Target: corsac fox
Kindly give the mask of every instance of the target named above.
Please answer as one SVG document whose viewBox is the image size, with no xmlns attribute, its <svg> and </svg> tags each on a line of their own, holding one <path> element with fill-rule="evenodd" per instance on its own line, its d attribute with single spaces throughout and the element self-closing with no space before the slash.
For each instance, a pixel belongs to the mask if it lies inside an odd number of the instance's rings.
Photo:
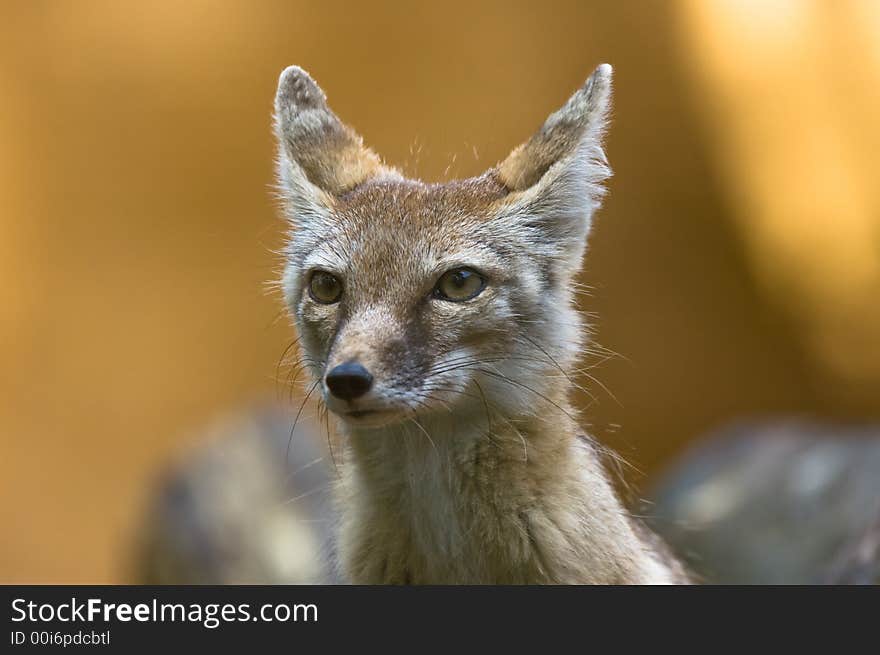
<svg viewBox="0 0 880 655">
<path fill-rule="evenodd" d="M 627 514 L 603 468 L 598 449 L 580 429 L 568 395 L 585 332 L 574 304 L 575 283 L 591 223 L 610 172 L 602 147 L 611 90 L 611 66 L 601 64 L 574 96 L 505 160 L 479 177 L 437 185 L 409 179 L 381 161 L 328 107 L 324 93 L 303 69 L 291 66 L 281 73 L 275 103 L 279 187 L 292 238 L 284 252 L 283 293 L 298 332 L 304 361 L 325 405 L 340 421 L 345 450 L 339 483 L 338 559 L 343 578 L 358 584 L 685 583 L 688 577 L 655 536 Z"/>
</svg>

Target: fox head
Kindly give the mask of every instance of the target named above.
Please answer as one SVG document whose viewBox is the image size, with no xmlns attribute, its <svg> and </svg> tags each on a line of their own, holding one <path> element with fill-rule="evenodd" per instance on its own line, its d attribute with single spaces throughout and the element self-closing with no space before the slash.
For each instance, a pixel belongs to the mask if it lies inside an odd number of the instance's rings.
<svg viewBox="0 0 880 655">
<path fill-rule="evenodd" d="M 361 138 L 332 112 L 321 89 L 304 70 L 291 66 L 281 73 L 275 103 L 275 127 L 279 144 L 278 175 L 284 211 L 291 227 L 291 239 L 286 249 L 282 288 L 299 333 L 305 360 L 328 408 L 355 429 L 376 427 L 451 411 L 459 417 L 488 406 L 521 414 L 555 398 L 581 348 L 582 326 L 574 304 L 574 288 L 592 218 L 603 194 L 601 183 L 611 174 L 601 145 L 610 103 L 611 67 L 603 64 L 539 130 L 498 165 L 478 177 L 444 184 L 429 184 L 405 178 L 364 145 Z"/>
</svg>

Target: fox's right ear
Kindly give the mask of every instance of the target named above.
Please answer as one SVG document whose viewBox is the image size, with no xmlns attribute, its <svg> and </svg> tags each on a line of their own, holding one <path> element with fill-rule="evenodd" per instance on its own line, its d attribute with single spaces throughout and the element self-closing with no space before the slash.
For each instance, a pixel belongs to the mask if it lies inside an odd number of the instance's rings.
<svg viewBox="0 0 880 655">
<path fill-rule="evenodd" d="M 281 73 L 275 100 L 275 129 L 279 144 L 278 175 L 288 217 L 295 226 L 302 226 L 326 214 L 338 197 L 370 179 L 379 176 L 396 176 L 397 172 L 384 166 L 378 156 L 363 145 L 362 138 L 338 118 L 327 105 L 325 94 L 305 70 L 291 65 Z"/>
</svg>

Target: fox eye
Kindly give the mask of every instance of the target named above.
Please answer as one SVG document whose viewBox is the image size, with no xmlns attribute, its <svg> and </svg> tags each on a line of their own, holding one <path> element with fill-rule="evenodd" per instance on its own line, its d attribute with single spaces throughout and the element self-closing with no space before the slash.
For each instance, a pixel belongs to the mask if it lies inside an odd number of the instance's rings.
<svg viewBox="0 0 880 655">
<path fill-rule="evenodd" d="M 308 289 L 310 297 L 315 301 L 322 304 L 332 304 L 338 302 L 343 292 L 343 287 L 341 281 L 333 275 L 325 271 L 318 270 L 313 272 L 309 280 Z"/>
<path fill-rule="evenodd" d="M 470 268 L 457 268 L 445 272 L 439 279 L 433 291 L 433 296 L 442 300 L 460 302 L 472 299 L 479 295 L 485 287 L 485 280 L 480 274 Z"/>
</svg>

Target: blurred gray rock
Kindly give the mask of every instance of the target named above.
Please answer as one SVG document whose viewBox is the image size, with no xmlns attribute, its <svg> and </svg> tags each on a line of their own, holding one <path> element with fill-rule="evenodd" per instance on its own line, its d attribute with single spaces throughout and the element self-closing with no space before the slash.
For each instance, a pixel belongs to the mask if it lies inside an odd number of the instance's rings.
<svg viewBox="0 0 880 655">
<path fill-rule="evenodd" d="M 654 504 L 645 510 L 652 526 L 705 582 L 750 584 L 829 583 L 863 584 L 880 583 L 880 428 L 834 427 L 795 421 L 737 426 L 708 439 L 684 457 L 662 478 L 653 495 Z"/>
<path fill-rule="evenodd" d="M 320 445 L 323 434 L 308 419 L 300 418 L 288 457 L 288 444 L 293 417 L 289 409 L 271 408 L 219 421 L 203 435 L 200 444 L 169 469 L 157 487 L 141 531 L 137 567 L 140 582 L 150 584 L 287 584 L 333 582 L 330 506 L 330 469 Z"/>
</svg>

